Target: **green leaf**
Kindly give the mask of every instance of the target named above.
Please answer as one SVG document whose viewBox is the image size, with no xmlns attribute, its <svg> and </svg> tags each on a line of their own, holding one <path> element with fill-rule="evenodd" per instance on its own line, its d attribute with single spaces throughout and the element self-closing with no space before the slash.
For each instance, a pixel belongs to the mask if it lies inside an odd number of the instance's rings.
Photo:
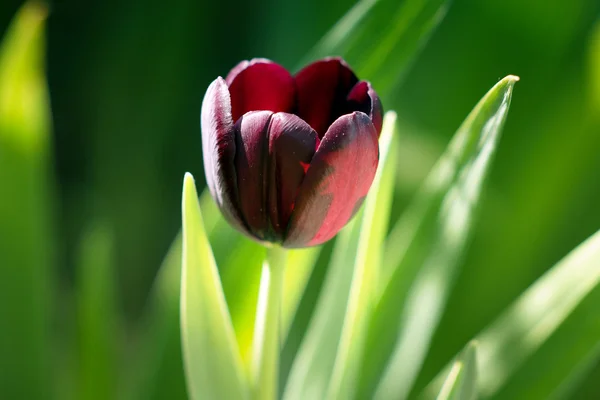
<svg viewBox="0 0 600 400">
<path fill-rule="evenodd" d="M 387 265 L 382 278 L 382 292 L 374 313 L 369 331 L 363 367 L 360 398 L 393 399 L 403 399 L 408 396 L 428 350 L 431 339 L 440 319 L 470 231 L 475 207 L 510 104 L 513 86 L 519 78 L 508 76 L 495 85 L 478 104 L 459 129 L 447 150 L 431 172 L 422 188 L 388 237 L 384 259 Z"/>
<path fill-rule="evenodd" d="M 579 246 L 548 271 L 529 288 L 501 315 L 477 337 L 479 370 L 479 391 L 482 398 L 487 399 L 523 398 L 532 399 L 565 398 L 600 355 L 600 318 L 596 317 L 600 299 L 600 231 Z M 432 398 L 441 379 L 441 374 L 425 389 L 424 398 Z"/>
<path fill-rule="evenodd" d="M 204 229 L 201 212 L 193 177 L 188 172 L 184 180 L 182 206 L 183 232 L 182 269 L 181 278 L 181 335 L 184 364 L 189 396 L 193 399 L 219 398 L 228 399 L 246 399 L 249 395 L 249 388 L 222 288 L 216 264 Z"/>
<path fill-rule="evenodd" d="M 366 200 L 354 266 L 354 273 L 344 323 L 327 398 L 334 399 L 347 399 L 354 398 L 368 321 L 374 305 L 375 295 L 377 290 L 383 245 L 387 232 L 392 200 L 396 166 L 396 112 L 389 112 L 385 115 L 384 126 L 380 139 L 380 164 L 370 192 Z"/>
<path fill-rule="evenodd" d="M 600 299 L 600 231 L 578 247 L 546 273 L 524 293 L 495 321 L 478 336 L 481 372 L 480 377 L 480 387 L 483 398 L 503 399 L 515 394 L 524 395 L 530 399 L 545 399 L 568 385 L 568 380 L 577 379 L 577 372 L 592 360 L 597 360 L 600 343 L 600 319 L 597 312 Z"/>
<path fill-rule="evenodd" d="M 139 328 L 140 335 L 138 340 L 139 346 L 133 353 L 133 361 L 126 375 L 123 399 L 152 399 L 157 400 L 167 398 L 174 400 L 183 400 L 188 398 L 185 383 L 181 350 L 180 317 L 180 301 L 182 236 L 178 235 L 168 252 L 160 268 L 149 297 L 142 321 Z"/>
<path fill-rule="evenodd" d="M 373 291 L 376 285 L 380 248 L 387 229 L 386 225 L 390 209 L 393 183 L 393 155 L 389 155 L 394 129 L 395 114 L 387 113 L 380 146 L 381 160 L 376 179 L 366 200 L 366 205 L 339 235 L 336 241 L 331 261 L 315 311 L 306 334 L 290 371 L 283 398 L 287 400 L 313 398 L 333 398 L 345 396 L 353 392 L 353 379 L 357 371 L 357 360 L 354 352 L 361 352 L 364 319 L 368 314 L 372 305 Z M 355 268 L 347 268 L 351 264 Z"/>
<path fill-rule="evenodd" d="M 45 78 L 44 57 L 45 53 L 44 24 L 47 14 L 46 8 L 38 3 L 27 3 L 20 10 L 7 30 L 0 49 L 0 181 L 2 185 L 0 201 L 0 291 L 2 298 L 0 305 L 1 328 L 0 333 L 0 392 L 3 398 L 26 399 L 48 398 L 55 371 L 51 362 L 50 317 L 53 313 L 52 277 L 54 265 L 56 235 L 52 230 L 53 184 L 50 142 L 51 121 L 49 100 Z"/>
<path fill-rule="evenodd" d="M 321 40 L 303 61 L 302 66 L 313 60 L 332 55 L 339 55 L 344 57 L 359 76 L 368 78 L 385 101 L 391 95 L 415 58 L 417 53 L 445 15 L 449 4 L 448 0 L 362 0 L 357 3 Z"/>
<path fill-rule="evenodd" d="M 288 250 L 287 265 L 285 272 L 284 283 L 284 287 L 281 322 L 282 328 L 282 341 L 285 342 L 297 311 L 303 294 L 322 248 L 320 245 L 312 248 Z"/>
<path fill-rule="evenodd" d="M 476 346 L 475 342 L 470 342 L 453 364 L 451 369 L 447 377 L 436 400 L 473 400 L 477 398 L 477 376 L 476 353 Z"/>
<path fill-rule="evenodd" d="M 118 331 L 118 321 L 116 312 L 113 263 L 113 245 L 111 232 L 107 227 L 100 225 L 93 225 L 83 237 L 80 250 L 77 274 L 77 294 L 76 303 L 77 307 L 79 363 L 77 370 L 78 398 L 90 400 L 114 398 L 117 390 L 117 350 L 116 343 Z"/>
</svg>

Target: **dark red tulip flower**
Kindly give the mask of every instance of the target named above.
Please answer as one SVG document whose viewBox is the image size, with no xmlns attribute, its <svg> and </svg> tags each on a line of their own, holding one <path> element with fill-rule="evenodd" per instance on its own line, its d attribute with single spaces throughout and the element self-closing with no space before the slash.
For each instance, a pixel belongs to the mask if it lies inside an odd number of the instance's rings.
<svg viewBox="0 0 600 400">
<path fill-rule="evenodd" d="M 240 62 L 224 79 L 219 77 L 209 85 L 202 104 L 201 121 L 204 164 L 208 187 L 219 208 L 229 222 L 247 235 L 260 241 L 275 242 L 289 248 L 318 245 L 330 239 L 347 223 L 360 207 L 374 179 L 379 157 L 378 140 L 382 125 L 382 105 L 376 93 L 368 81 L 360 81 L 341 58 L 326 58 L 309 65 L 293 76 L 283 67 L 264 58 Z"/>
</svg>

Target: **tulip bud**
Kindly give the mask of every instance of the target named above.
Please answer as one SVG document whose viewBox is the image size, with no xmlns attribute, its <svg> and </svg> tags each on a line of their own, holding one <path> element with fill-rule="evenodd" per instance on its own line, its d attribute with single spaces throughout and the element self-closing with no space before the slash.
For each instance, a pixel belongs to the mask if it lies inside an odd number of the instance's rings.
<svg viewBox="0 0 600 400">
<path fill-rule="evenodd" d="M 318 245 L 330 239 L 347 223 L 360 207 L 374 179 L 379 157 L 378 140 L 382 123 L 382 105 L 369 82 L 359 80 L 341 58 L 327 58 L 309 65 L 293 76 L 283 67 L 264 58 L 241 62 L 224 78 L 218 77 L 208 88 L 202 104 L 201 121 L 204 167 L 209 190 L 225 218 L 240 231 L 259 241 L 275 242 L 289 248 Z"/>
</svg>

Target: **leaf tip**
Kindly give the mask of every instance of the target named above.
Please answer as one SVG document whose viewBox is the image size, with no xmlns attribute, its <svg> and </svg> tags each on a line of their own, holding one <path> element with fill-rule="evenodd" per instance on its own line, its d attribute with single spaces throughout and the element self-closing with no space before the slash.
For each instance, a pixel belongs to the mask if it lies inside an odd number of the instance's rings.
<svg viewBox="0 0 600 400">
<path fill-rule="evenodd" d="M 192 199 L 197 198 L 197 194 L 194 177 L 190 172 L 186 172 L 184 176 L 183 189 L 183 205 L 185 209 L 185 204 L 186 199 Z"/>
</svg>

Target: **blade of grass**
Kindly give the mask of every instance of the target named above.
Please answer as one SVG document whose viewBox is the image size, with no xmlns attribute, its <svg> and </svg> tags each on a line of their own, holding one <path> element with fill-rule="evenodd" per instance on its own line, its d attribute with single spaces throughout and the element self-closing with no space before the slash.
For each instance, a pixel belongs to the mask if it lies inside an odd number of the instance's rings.
<svg viewBox="0 0 600 400">
<path fill-rule="evenodd" d="M 509 107 L 514 83 L 519 79 L 513 76 L 508 76 L 495 85 L 482 99 L 463 123 L 446 151 L 428 177 L 423 187 L 392 231 L 388 239 L 384 258 L 388 266 L 382 277 L 382 293 L 376 307 L 369 331 L 363 365 L 360 398 L 392 399 L 403 399 L 407 397 L 424 360 L 432 337 L 440 318 L 470 231 L 473 213 Z"/>
<path fill-rule="evenodd" d="M 531 399 L 546 398 L 560 391 L 561 385 L 568 385 L 568 380 L 576 377 L 577 368 L 596 355 L 600 340 L 600 320 L 597 314 L 597 305 L 600 298 L 600 231 L 579 246 L 546 273 L 525 292 L 496 320 L 476 338 L 479 345 L 479 385 L 482 398 L 499 399 L 514 393 L 529 393 Z M 430 398 L 439 381 L 439 377 L 426 388 L 425 396 Z"/>
<path fill-rule="evenodd" d="M 182 237 L 179 233 L 171 245 L 158 272 L 148 300 L 142 321 L 138 329 L 139 337 L 138 341 L 139 345 L 132 355 L 132 363 L 124 383 L 124 388 L 120 395 L 122 399 L 152 399 L 156 400 L 166 398 L 175 400 L 188 398 L 186 389 L 181 350 L 181 337 L 179 324 L 180 318 L 180 300 Z M 205 189 L 200 198 L 200 204 L 204 219 L 205 229 L 212 241 L 215 232 L 219 223 L 220 215 L 209 193 Z"/>
<path fill-rule="evenodd" d="M 117 360 L 116 345 L 118 322 L 116 311 L 114 282 L 115 278 L 112 269 L 113 246 L 111 232 L 105 226 L 93 226 L 83 237 L 80 250 L 77 279 L 77 311 L 79 346 L 79 364 L 77 369 L 78 377 L 78 398 L 89 400 L 114 398 L 117 391 Z"/>
<path fill-rule="evenodd" d="M 448 0 L 362 0 L 355 5 L 321 40 L 303 61 L 302 66 L 316 59 L 332 55 L 340 55 L 346 59 L 359 76 L 368 77 L 384 101 L 391 95 L 415 58 L 421 47 L 444 17 L 449 4 Z"/>
<path fill-rule="evenodd" d="M 218 398 L 229 399 L 246 399 L 249 395 L 249 388 L 222 288 L 216 264 L 204 228 L 197 194 L 192 174 L 185 174 L 182 203 L 183 239 L 181 285 L 181 307 L 180 311 L 182 348 L 188 393 L 192 399 Z"/>
<path fill-rule="evenodd" d="M 311 398 L 332 398 L 353 392 L 352 379 L 356 372 L 356 360 L 347 352 L 361 349 L 361 342 L 363 317 L 367 315 L 372 299 L 372 290 L 378 277 L 379 249 L 387 228 L 385 224 L 388 218 L 392 192 L 392 182 L 389 178 L 394 168 L 386 168 L 395 158 L 387 157 L 394 129 L 395 114 L 388 113 L 381 142 L 381 160 L 379 171 L 386 169 L 385 180 L 380 171 L 371 189 L 367 201 L 368 207 L 364 207 L 348 226 L 338 235 L 333 252 L 332 258 L 315 311 L 306 334 L 291 368 L 283 398 L 287 400 Z M 332 387 L 332 378 L 337 379 Z M 355 268 L 347 268 L 351 264 Z"/>
<path fill-rule="evenodd" d="M 349 399 L 354 397 L 368 320 L 374 306 L 375 294 L 377 290 L 383 245 L 387 232 L 392 200 L 396 166 L 396 112 L 389 112 L 385 115 L 384 126 L 380 139 L 380 164 L 370 192 L 366 200 L 354 266 L 354 273 L 343 327 L 327 397 L 329 399 Z"/>
<path fill-rule="evenodd" d="M 314 267 L 321 252 L 322 246 L 312 247 L 312 248 L 293 250 L 288 251 L 288 257 L 284 280 L 284 296 L 282 306 L 282 342 L 285 342 L 297 311 L 305 289 Z"/>
<path fill-rule="evenodd" d="M 53 311 L 52 292 L 55 236 L 52 231 L 52 211 L 53 207 L 50 140 L 51 120 L 49 100 L 45 78 L 44 55 L 44 24 L 47 14 L 46 8 L 38 3 L 26 3 L 17 14 L 8 29 L 0 47 L 0 180 L 3 194 L 0 198 L 0 290 L 2 300 L 0 304 L 0 318 L 2 327 L 0 331 L 0 393 L 3 398 L 34 399 L 49 397 L 53 371 L 51 363 L 50 317 Z"/>
<path fill-rule="evenodd" d="M 444 383 L 436 400 L 473 400 L 477 398 L 477 376 L 476 353 L 476 346 L 475 342 L 471 342 L 466 347 L 458 358 L 454 363 Z"/>
<path fill-rule="evenodd" d="M 504 395 L 538 387 L 539 395 L 531 398 L 544 398 L 553 392 L 572 369 L 600 344 L 600 319 L 597 314 L 600 291 L 600 231 L 578 247 L 529 288 L 508 310 L 478 337 L 481 344 L 481 392 L 484 398 L 500 398 Z M 524 382 L 517 372 L 523 370 L 540 372 L 539 380 Z M 567 349 L 559 343 L 569 343 Z"/>
</svg>

